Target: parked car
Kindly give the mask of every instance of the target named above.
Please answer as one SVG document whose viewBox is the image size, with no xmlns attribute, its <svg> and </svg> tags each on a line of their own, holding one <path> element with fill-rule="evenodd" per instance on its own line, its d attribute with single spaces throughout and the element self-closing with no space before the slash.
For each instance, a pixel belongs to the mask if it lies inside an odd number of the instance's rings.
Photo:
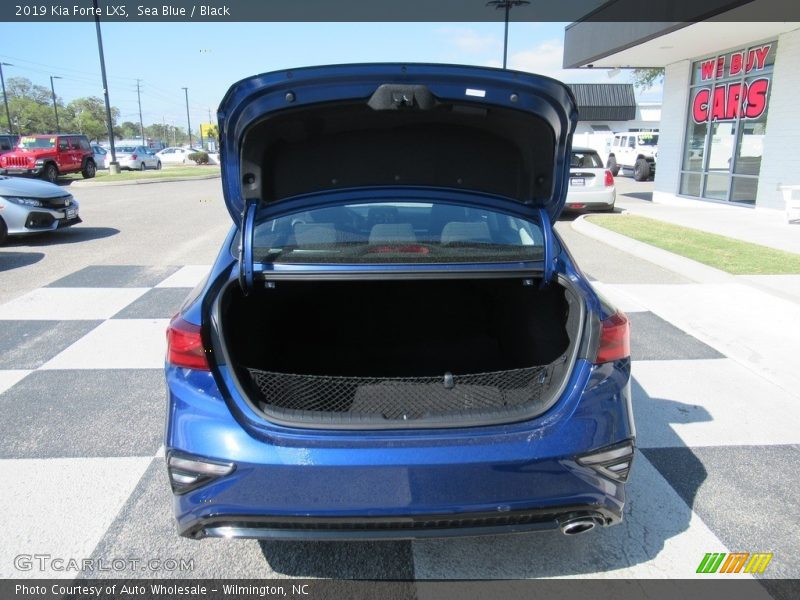
<svg viewBox="0 0 800 600">
<path fill-rule="evenodd" d="M 607 166 L 614 176 L 618 175 L 620 171 L 629 171 L 636 181 L 644 181 L 655 175 L 659 135 L 658 132 L 628 132 L 616 134 L 613 139 L 607 161 Z"/>
<path fill-rule="evenodd" d="M 0 174 L 39 176 L 49 182 L 55 182 L 59 175 L 80 172 L 84 178 L 93 178 L 96 173 L 96 165 L 92 149 L 87 136 L 79 134 L 50 134 L 46 135 L 30 135 L 21 137 L 15 149 L 0 156 Z"/>
<path fill-rule="evenodd" d="M 161 161 L 158 156 L 149 149 L 142 146 L 115 146 L 115 154 L 121 169 L 136 170 L 145 170 L 148 168 L 161 169 L 162 165 Z"/>
<path fill-rule="evenodd" d="M 0 154 L 4 154 L 13 150 L 17 144 L 19 140 L 19 136 L 15 135 L 7 134 L 0 134 Z"/>
<path fill-rule="evenodd" d="M 222 101 L 222 187 L 233 226 L 211 270 L 169 325 L 166 370 L 168 401 L 165 448 L 179 532 L 186 537 L 320 538 L 363 539 L 485 534 L 559 527 L 567 535 L 617 523 L 623 518 L 625 486 L 635 449 L 630 397 L 630 352 L 628 319 L 599 296 L 574 263 L 553 226 L 566 201 L 571 140 L 579 113 L 569 88 L 554 80 L 524 72 L 452 65 L 372 64 L 303 68 L 260 75 L 234 83 Z"/>
<path fill-rule="evenodd" d="M 182 164 L 191 163 L 191 161 L 188 157 L 191 153 L 197 151 L 193 149 L 178 147 L 166 147 L 155 154 L 164 164 Z"/>
<path fill-rule="evenodd" d="M 616 193 L 614 178 L 610 170 L 603 167 L 602 160 L 595 149 L 574 147 L 571 154 L 569 188 L 567 194 L 565 209 L 575 210 L 594 209 L 613 211 L 615 203 Z"/>
<path fill-rule="evenodd" d="M 4 243 L 8 236 L 39 233 L 71 226 L 81 222 L 79 214 L 79 203 L 61 187 L 52 183 L 17 177 L 0 176 L 0 244 Z"/>
<path fill-rule="evenodd" d="M 97 168 L 102 169 L 108 169 L 108 163 L 110 160 L 110 152 L 103 147 L 97 144 L 90 144 L 93 152 L 93 157 Z"/>
</svg>

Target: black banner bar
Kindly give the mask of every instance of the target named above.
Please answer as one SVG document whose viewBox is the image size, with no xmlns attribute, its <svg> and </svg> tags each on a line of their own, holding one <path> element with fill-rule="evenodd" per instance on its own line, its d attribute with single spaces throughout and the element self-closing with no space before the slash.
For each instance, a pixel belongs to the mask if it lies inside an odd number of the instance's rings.
<svg viewBox="0 0 800 600">
<path fill-rule="evenodd" d="M 430 22 L 503 22 L 506 13 L 483 0 L 207 0 L 99 0 L 100 20 L 114 22 Z M 566 1 L 534 0 L 524 4 L 511 6 L 511 20 L 515 22 L 571 22 L 583 20 L 598 22 L 694 22 L 710 19 L 738 22 L 771 21 L 800 21 L 800 2 L 793 0 L 572 0 Z M 94 20 L 95 15 L 91 0 L 3 0 L 0 4 L 0 22 L 74 22 Z"/>
<path fill-rule="evenodd" d="M 366 599 L 393 600 L 490 600 L 582 599 L 607 600 L 786 600 L 800 598 L 800 580 L 761 580 L 748 577 L 733 577 L 722 579 L 710 574 L 707 579 L 689 580 L 573 580 L 419 581 L 349 581 L 310 579 L 265 579 L 201 580 L 153 579 L 0 580 L 0 599 L 7 600 L 244 600 L 279 598 L 302 600 L 353 600 Z"/>
</svg>

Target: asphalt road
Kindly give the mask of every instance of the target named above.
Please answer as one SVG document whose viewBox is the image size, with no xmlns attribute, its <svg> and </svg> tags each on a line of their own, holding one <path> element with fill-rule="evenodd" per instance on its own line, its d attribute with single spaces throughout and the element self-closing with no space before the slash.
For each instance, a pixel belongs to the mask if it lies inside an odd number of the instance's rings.
<svg viewBox="0 0 800 600">
<path fill-rule="evenodd" d="M 80 203 L 81 224 L 49 234 L 11 238 L 0 250 L 0 304 L 89 265 L 207 265 L 212 263 L 232 223 L 225 208 L 219 178 L 192 181 L 118 186 L 77 187 L 70 191 Z"/>
</svg>

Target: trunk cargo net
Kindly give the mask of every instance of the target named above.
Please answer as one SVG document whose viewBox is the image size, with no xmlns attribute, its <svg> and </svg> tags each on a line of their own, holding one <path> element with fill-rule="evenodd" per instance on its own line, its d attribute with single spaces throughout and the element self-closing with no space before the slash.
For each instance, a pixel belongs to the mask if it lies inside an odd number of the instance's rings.
<svg viewBox="0 0 800 600">
<path fill-rule="evenodd" d="M 304 419 L 317 417 L 337 421 L 379 420 L 383 422 L 451 418 L 461 420 L 529 405 L 537 405 L 545 401 L 544 393 L 548 388 L 556 366 L 563 364 L 567 357 L 562 357 L 550 365 L 483 373 L 456 375 L 446 373 L 440 376 L 416 377 L 352 377 L 287 374 L 247 368 L 252 380 L 263 396 L 263 408 L 268 412 L 283 413 L 301 411 Z"/>
</svg>

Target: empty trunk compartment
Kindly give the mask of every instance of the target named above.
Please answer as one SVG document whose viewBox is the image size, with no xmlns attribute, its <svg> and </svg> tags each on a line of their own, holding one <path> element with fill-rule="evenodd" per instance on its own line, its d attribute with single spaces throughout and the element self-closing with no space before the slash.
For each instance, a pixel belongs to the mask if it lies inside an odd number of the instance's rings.
<svg viewBox="0 0 800 600">
<path fill-rule="evenodd" d="M 236 284 L 229 285 L 218 305 L 219 338 L 241 386 L 251 402 L 269 418 L 283 423 L 341 428 L 365 428 L 466 426 L 519 420 L 540 414 L 554 402 L 574 357 L 582 325 L 582 307 L 575 294 L 556 282 L 539 289 L 537 280 L 509 279 L 350 281 L 277 281 L 274 288 L 263 288 L 244 296 Z"/>
</svg>

